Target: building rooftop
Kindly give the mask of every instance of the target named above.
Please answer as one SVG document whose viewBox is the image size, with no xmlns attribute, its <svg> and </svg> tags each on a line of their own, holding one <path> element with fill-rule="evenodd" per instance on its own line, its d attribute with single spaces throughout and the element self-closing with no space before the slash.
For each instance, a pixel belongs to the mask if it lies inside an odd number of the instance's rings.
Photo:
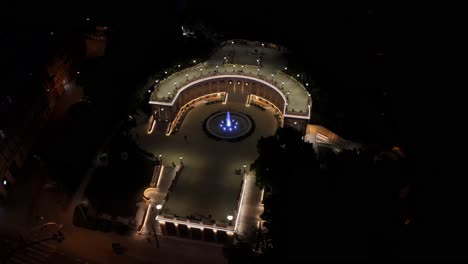
<svg viewBox="0 0 468 264">
<path fill-rule="evenodd" d="M 154 90 L 151 96 L 150 103 L 155 104 L 172 105 L 181 91 L 189 87 L 194 83 L 215 78 L 230 77 L 240 77 L 255 80 L 268 85 L 279 92 L 287 101 L 286 111 L 285 116 L 307 119 L 310 117 L 310 110 L 312 103 L 310 95 L 302 84 L 293 77 L 285 73 L 287 62 L 285 54 L 287 51 L 281 47 L 271 44 L 263 44 L 258 42 L 238 41 L 227 41 L 214 50 L 214 51 L 207 61 L 203 62 L 193 61 L 194 66 L 183 69 L 168 76 L 162 80 L 154 80 Z"/>
</svg>

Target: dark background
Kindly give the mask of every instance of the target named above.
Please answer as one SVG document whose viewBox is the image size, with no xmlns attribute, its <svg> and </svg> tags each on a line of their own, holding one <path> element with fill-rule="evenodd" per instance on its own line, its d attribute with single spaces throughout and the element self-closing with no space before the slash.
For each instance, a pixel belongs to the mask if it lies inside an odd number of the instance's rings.
<svg viewBox="0 0 468 264">
<path fill-rule="evenodd" d="M 101 68 L 107 69 L 102 74 L 102 90 L 90 92 L 108 113 L 119 113 L 120 106 L 130 91 L 149 74 L 194 54 L 201 54 L 213 44 L 207 39 L 189 40 L 183 39 L 180 28 L 182 24 L 203 24 L 209 31 L 221 34 L 224 39 L 237 38 L 267 41 L 284 45 L 292 51 L 290 67 L 304 72 L 309 80 L 313 80 L 319 89 L 320 99 L 313 102 L 322 124 L 346 138 L 381 146 L 398 145 L 404 147 L 411 167 L 408 173 L 413 175 L 415 184 L 420 190 L 419 209 L 424 218 L 420 233 L 434 242 L 425 247 L 448 252 L 458 251 L 463 243 L 456 242 L 466 229 L 458 225 L 462 218 L 456 217 L 460 211 L 457 189 L 449 180 L 453 174 L 442 168 L 446 164 L 440 157 L 440 145 L 445 143 L 438 138 L 445 131 L 434 130 L 434 122 L 441 125 L 437 107 L 440 103 L 436 95 L 424 86 L 430 76 L 421 77 L 418 62 L 420 58 L 430 56 L 420 37 L 429 31 L 418 15 L 426 13 L 423 7 L 391 4 L 322 4 L 306 1 L 211 1 L 156 1 L 141 3 L 122 1 L 79 1 L 55 3 L 42 1 L 18 1 L 5 3 L 0 10 L 0 33 L 2 62 L 1 75 L 7 80 L 16 75 L 19 80 L 24 72 L 41 66 L 53 44 L 45 39 L 50 31 L 60 32 L 59 37 L 91 29 L 98 25 L 109 26 L 109 42 L 106 57 Z M 7 83 L 0 91 L 18 92 L 21 85 Z M 115 114 L 116 120 L 122 115 Z M 16 39 L 9 42 L 4 39 Z"/>
</svg>

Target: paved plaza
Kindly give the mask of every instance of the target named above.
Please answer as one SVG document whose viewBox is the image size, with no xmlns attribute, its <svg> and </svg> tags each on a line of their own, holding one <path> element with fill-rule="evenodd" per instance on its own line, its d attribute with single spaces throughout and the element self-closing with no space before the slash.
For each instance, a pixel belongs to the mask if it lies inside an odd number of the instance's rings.
<svg viewBox="0 0 468 264">
<path fill-rule="evenodd" d="M 182 217 L 190 215 L 197 217 L 206 217 L 210 215 L 219 223 L 227 223 L 226 215 L 236 215 L 237 201 L 241 188 L 242 174 L 236 174 L 235 169 L 242 169 L 243 164 L 246 164 L 248 169 L 257 156 L 256 144 L 260 137 L 273 135 L 277 127 L 277 122 L 271 110 L 263 111 L 254 107 L 246 107 L 243 98 L 239 98 L 238 102 L 230 102 L 223 104 L 199 105 L 188 113 L 179 130 L 175 135 L 165 136 L 166 123 L 159 123 L 151 135 L 147 135 L 147 125 L 138 126 L 134 132 L 138 134 L 137 142 L 141 147 L 157 156 L 161 153 L 164 166 L 172 167 L 172 163 L 180 165 L 180 156 L 183 157 L 184 168 L 176 185 L 163 209 L 164 214 L 175 214 Z M 255 122 L 256 128 L 253 134 L 244 140 L 236 142 L 217 141 L 208 137 L 202 129 L 202 123 L 210 114 L 217 111 L 237 111 L 250 115 Z"/>
</svg>

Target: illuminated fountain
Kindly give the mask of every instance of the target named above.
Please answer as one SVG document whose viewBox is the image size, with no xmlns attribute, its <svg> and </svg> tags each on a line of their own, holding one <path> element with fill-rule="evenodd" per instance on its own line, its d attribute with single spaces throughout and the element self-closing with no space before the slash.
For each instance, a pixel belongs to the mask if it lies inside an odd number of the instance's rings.
<svg viewBox="0 0 468 264">
<path fill-rule="evenodd" d="M 253 132 L 254 127 L 253 120 L 248 116 L 242 113 L 226 111 L 227 112 L 219 112 L 215 113 L 208 117 L 204 123 L 204 127 L 206 132 L 211 136 L 217 139 L 233 140 L 234 139 L 245 138 Z"/>
<path fill-rule="evenodd" d="M 223 130 L 224 131 L 231 132 L 234 130 L 235 132 L 238 128 L 239 123 L 235 119 L 231 119 L 230 113 L 229 110 L 226 114 L 226 116 L 225 120 L 221 120 L 219 124 L 219 125 Z"/>
</svg>

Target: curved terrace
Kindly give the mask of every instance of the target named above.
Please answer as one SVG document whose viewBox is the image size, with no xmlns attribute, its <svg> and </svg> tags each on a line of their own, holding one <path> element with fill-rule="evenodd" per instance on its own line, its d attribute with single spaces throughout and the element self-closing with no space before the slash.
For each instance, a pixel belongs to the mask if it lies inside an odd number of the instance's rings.
<svg viewBox="0 0 468 264">
<path fill-rule="evenodd" d="M 151 96 L 151 104 L 165 105 L 172 106 L 182 91 L 186 89 L 190 89 L 193 85 L 209 80 L 225 78 L 235 78 L 258 82 L 264 84 L 277 92 L 282 97 L 285 102 L 283 112 L 285 117 L 291 117 L 305 119 L 310 118 L 310 110 L 312 103 L 310 95 L 302 84 L 292 77 L 284 73 L 285 65 L 284 57 L 279 49 L 271 48 L 265 48 L 261 49 L 250 42 L 246 43 L 226 45 L 219 47 L 207 61 L 185 69 L 168 76 L 163 80 L 155 80 L 154 89 Z"/>
</svg>

